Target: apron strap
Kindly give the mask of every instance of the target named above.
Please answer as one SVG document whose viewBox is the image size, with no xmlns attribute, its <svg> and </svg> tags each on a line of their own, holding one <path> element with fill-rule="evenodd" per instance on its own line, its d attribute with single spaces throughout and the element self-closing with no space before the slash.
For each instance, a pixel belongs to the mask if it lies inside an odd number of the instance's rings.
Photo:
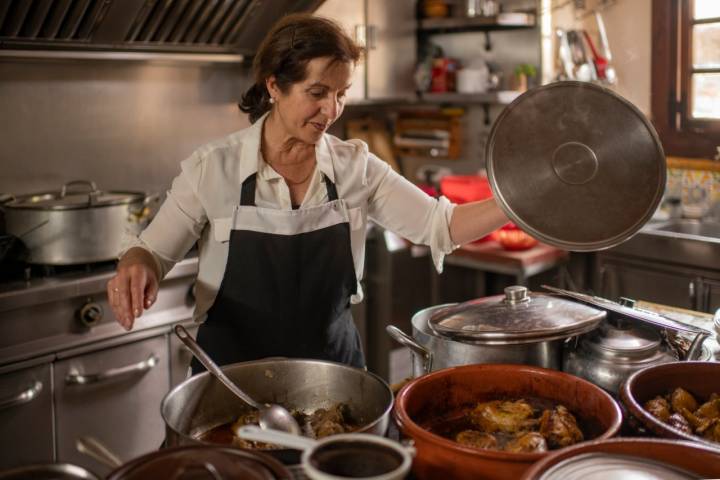
<svg viewBox="0 0 720 480">
<path fill-rule="evenodd" d="M 324 174 L 323 173 L 323 178 L 325 182 L 329 201 L 334 201 L 338 199 L 338 196 L 336 187 L 334 183 Z"/>
<path fill-rule="evenodd" d="M 247 206 L 255 206 L 255 199 L 256 181 L 257 173 L 253 173 L 252 175 L 248 176 L 242 184 L 241 193 L 240 205 Z"/>
<path fill-rule="evenodd" d="M 248 176 L 242 184 L 241 191 L 240 205 L 247 206 L 255 206 L 255 197 L 257 173 L 253 173 L 252 175 Z M 337 189 L 334 183 L 323 173 L 323 179 L 325 183 L 329 201 L 333 201 L 338 199 Z"/>
</svg>

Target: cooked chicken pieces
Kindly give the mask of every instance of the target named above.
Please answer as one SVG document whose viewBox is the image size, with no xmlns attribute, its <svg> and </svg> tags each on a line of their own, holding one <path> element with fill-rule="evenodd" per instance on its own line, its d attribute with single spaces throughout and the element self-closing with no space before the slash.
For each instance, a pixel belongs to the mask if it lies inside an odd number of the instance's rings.
<svg viewBox="0 0 720 480">
<path fill-rule="evenodd" d="M 689 412 L 694 412 L 698 407 L 697 401 L 695 399 L 690 393 L 685 390 L 681 388 L 676 388 L 672 393 L 670 399 L 670 403 L 674 411 L 680 412 L 682 408 L 686 408 Z"/>
<path fill-rule="evenodd" d="M 475 430 L 464 430 L 456 435 L 455 440 L 456 442 L 461 444 L 484 449 L 496 449 L 498 443 L 496 438 L 491 434 L 482 432 Z"/>
<path fill-rule="evenodd" d="M 583 435 L 577 424 L 575 417 L 562 405 L 558 405 L 552 411 L 545 410 L 540 420 L 540 427 L 539 432 L 547 441 L 551 447 L 563 447 L 568 446 L 583 440 Z"/>
<path fill-rule="evenodd" d="M 464 445 L 479 448 L 518 453 L 544 452 L 552 448 L 566 446 L 583 440 L 583 435 L 575 418 L 565 406 L 559 405 L 552 407 L 553 403 L 546 400 L 529 398 L 530 399 L 484 401 L 464 408 L 430 427 L 431 431 Z"/>
<path fill-rule="evenodd" d="M 668 395 L 655 397 L 644 404 L 644 408 L 651 414 L 665 423 L 688 434 L 695 434 L 711 441 L 720 442 L 720 395 L 712 393 L 706 401 L 700 405 L 697 399 L 690 393 L 682 388 L 677 388 Z"/>
<path fill-rule="evenodd" d="M 348 405 L 341 403 L 326 410 L 322 408 L 317 410 L 307 418 L 307 424 L 316 438 L 321 438 L 335 434 L 344 433 L 348 431 L 348 423 L 350 423 L 350 410 Z"/>
<path fill-rule="evenodd" d="M 534 410 L 531 405 L 524 400 L 512 401 L 494 401 L 479 403 L 470 413 L 470 420 L 481 430 L 488 433 L 500 432 L 513 433 L 528 430 L 538 422 L 533 417 Z"/>
<path fill-rule="evenodd" d="M 664 422 L 667 422 L 671 414 L 671 409 L 670 405 L 665 398 L 661 397 L 657 397 L 645 403 L 644 408 L 650 413 L 657 418 Z"/>
<path fill-rule="evenodd" d="M 547 443 L 544 437 L 540 433 L 534 432 L 528 432 L 507 443 L 504 449 L 506 451 L 514 453 L 521 453 L 544 452 L 548 450 Z"/>
</svg>

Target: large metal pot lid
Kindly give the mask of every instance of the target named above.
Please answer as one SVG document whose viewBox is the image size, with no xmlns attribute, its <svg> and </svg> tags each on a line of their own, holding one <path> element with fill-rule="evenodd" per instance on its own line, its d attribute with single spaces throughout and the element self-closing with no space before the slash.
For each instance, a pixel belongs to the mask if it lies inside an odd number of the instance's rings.
<svg viewBox="0 0 720 480">
<path fill-rule="evenodd" d="M 439 335 L 452 338 L 503 344 L 512 343 L 523 343 L 531 341 L 545 341 L 577 335 L 593 330 L 606 316 L 606 312 L 598 309 L 552 295 L 528 292 L 527 288 L 520 286 L 512 286 L 505 289 L 505 294 L 476 299 L 449 307 L 438 311 L 428 319 L 429 328 Z"/>
<path fill-rule="evenodd" d="M 81 180 L 69 182 L 63 185 L 60 190 L 21 195 L 3 204 L 5 208 L 14 208 L 44 210 L 62 210 L 81 209 L 134 203 L 145 199 L 145 194 L 141 192 L 126 192 L 122 191 L 112 192 L 107 192 L 99 190 L 94 182 Z"/>
<path fill-rule="evenodd" d="M 697 475 L 670 464 L 642 457 L 601 452 L 595 452 L 576 455 L 562 461 L 549 468 L 539 476 L 537 480 L 673 480 L 684 480 L 697 479 Z"/>
<path fill-rule="evenodd" d="M 136 480 L 181 478 L 185 479 L 232 478 L 251 480 L 290 480 L 292 476 L 288 469 L 277 460 L 265 454 L 237 448 L 214 446 L 196 446 L 177 447 L 147 454 L 124 465 L 110 474 L 107 480 Z"/>
<path fill-rule="evenodd" d="M 573 251 L 590 251 L 609 248 L 626 240 L 639 230 L 653 214 L 663 195 L 666 181 L 666 161 L 660 141 L 652 125 L 634 105 L 608 89 L 584 82 L 563 81 L 529 90 L 505 108 L 493 125 L 486 147 L 486 163 L 488 178 L 496 200 L 509 218 L 529 234 L 545 243 Z"/>
</svg>

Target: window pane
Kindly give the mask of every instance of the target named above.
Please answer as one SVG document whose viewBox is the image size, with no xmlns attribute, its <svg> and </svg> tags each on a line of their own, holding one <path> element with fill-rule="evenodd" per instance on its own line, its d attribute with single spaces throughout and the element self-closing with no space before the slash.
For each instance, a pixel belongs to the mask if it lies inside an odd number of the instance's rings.
<svg viewBox="0 0 720 480">
<path fill-rule="evenodd" d="M 702 19 L 720 17 L 720 1 L 716 0 L 695 0 L 694 4 L 695 6 L 694 19 Z"/>
<path fill-rule="evenodd" d="M 693 26 L 693 64 L 694 68 L 716 68 L 720 67 L 720 22 L 716 23 L 702 24 Z M 716 1 L 720 4 L 720 0 Z"/>
<path fill-rule="evenodd" d="M 712 73 L 708 74 L 694 74 L 692 77 L 692 92 L 693 96 L 692 103 L 692 116 L 695 118 L 720 119 L 720 73 Z"/>
</svg>

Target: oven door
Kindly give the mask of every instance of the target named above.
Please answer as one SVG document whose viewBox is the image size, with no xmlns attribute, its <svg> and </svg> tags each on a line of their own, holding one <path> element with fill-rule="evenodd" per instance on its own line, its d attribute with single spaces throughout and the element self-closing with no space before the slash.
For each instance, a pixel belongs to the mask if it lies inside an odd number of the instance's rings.
<svg viewBox="0 0 720 480">
<path fill-rule="evenodd" d="M 5 448 L 0 448 L 0 470 L 31 463 L 51 463 L 54 459 L 52 404 L 51 363 L 53 355 L 46 358 L 39 358 L 32 361 L 13 364 L 0 368 L 0 444 Z"/>
<path fill-rule="evenodd" d="M 75 445 L 78 437 L 90 435 L 96 438 L 125 461 L 159 448 L 164 438 L 164 424 L 160 414 L 160 404 L 169 387 L 168 346 L 167 333 L 143 340 L 106 346 L 101 350 L 89 351 L 75 352 L 75 356 L 58 361 L 55 368 L 57 443 L 58 461 L 81 465 L 90 470 L 104 475 L 110 471 L 107 467 L 78 452 Z"/>
</svg>

